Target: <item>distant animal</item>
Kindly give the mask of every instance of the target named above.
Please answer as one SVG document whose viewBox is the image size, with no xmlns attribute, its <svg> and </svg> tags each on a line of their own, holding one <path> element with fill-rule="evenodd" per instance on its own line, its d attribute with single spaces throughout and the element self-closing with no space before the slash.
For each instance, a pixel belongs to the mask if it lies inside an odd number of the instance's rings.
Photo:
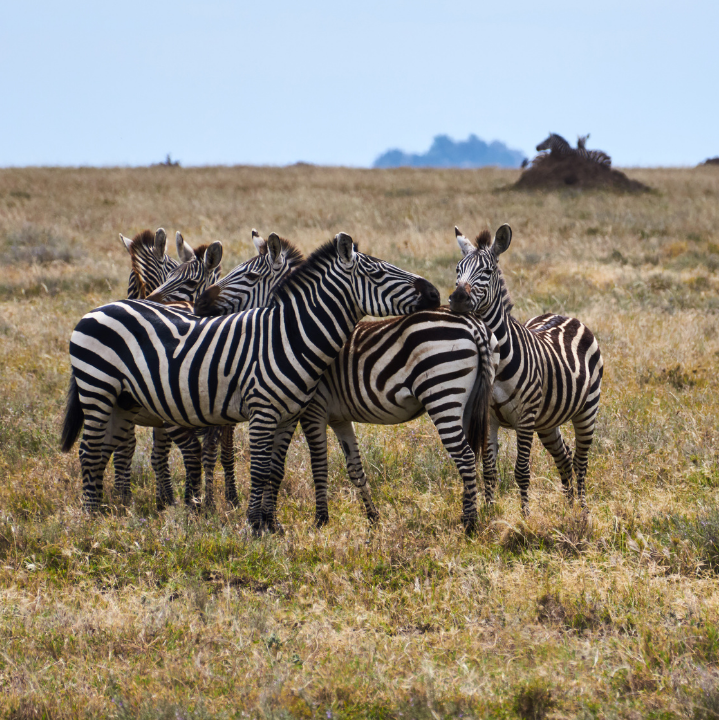
<svg viewBox="0 0 719 720">
<path fill-rule="evenodd" d="M 577 149 L 581 150 L 585 150 L 586 148 L 586 142 L 590 136 L 589 132 L 587 135 L 583 136 L 578 136 L 577 141 Z"/>
<path fill-rule="evenodd" d="M 575 150 L 562 136 L 551 132 L 546 139 L 535 147 L 538 152 L 549 150 L 552 156 L 560 158 L 576 155 L 588 160 L 607 167 L 611 167 L 611 160 L 610 156 L 599 150 L 586 150 L 585 145 L 588 138 L 589 134 L 578 139 L 578 146 Z"/>
<path fill-rule="evenodd" d="M 506 223 L 497 230 L 494 240 L 486 229 L 477 237 L 475 246 L 455 227 L 455 233 L 463 258 L 458 262 L 456 288 L 450 296 L 450 308 L 456 312 L 477 314 L 495 335 L 498 343 L 499 363 L 494 380 L 488 447 L 483 458 L 485 496 L 491 500 L 496 484 L 496 463 L 498 427 L 512 427 L 517 434 L 517 453 L 515 479 L 519 487 L 523 513 L 528 514 L 529 462 L 534 432 L 557 464 L 567 499 L 573 501 L 572 477 L 576 475 L 577 493 L 581 506 L 586 508 L 585 483 L 589 448 L 592 442 L 600 396 L 603 362 L 597 341 L 589 329 L 578 320 L 553 314 L 536 317 L 522 325 L 511 315 L 512 305 L 498 261 L 499 256 L 510 246 L 512 231 Z M 558 428 L 569 421 L 574 425 L 576 441 L 574 459 Z"/>
<path fill-rule="evenodd" d="M 97 510 L 102 502 L 103 474 L 110 454 L 134 424 L 200 427 L 250 421 L 251 487 L 247 519 L 255 532 L 277 529 L 272 492 L 264 493 L 269 480 L 273 448 L 288 446 L 290 437 L 287 433 L 311 399 L 322 374 L 327 370 L 363 315 L 402 315 L 438 306 L 440 292 L 425 279 L 357 251 L 349 234 L 342 233 L 318 249 L 286 278 L 275 291 L 268 307 L 216 318 L 201 318 L 151 302 L 126 300 L 105 305 L 83 316 L 69 341 L 72 371 L 61 441 L 62 450 L 69 451 L 82 432 L 79 452 L 83 481 L 83 505 L 89 511 Z"/>
</svg>

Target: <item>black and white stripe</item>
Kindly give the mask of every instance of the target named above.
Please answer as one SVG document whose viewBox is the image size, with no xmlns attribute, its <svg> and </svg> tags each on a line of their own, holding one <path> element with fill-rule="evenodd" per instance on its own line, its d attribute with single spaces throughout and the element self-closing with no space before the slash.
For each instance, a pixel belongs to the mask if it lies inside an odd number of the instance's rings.
<svg viewBox="0 0 719 720">
<path fill-rule="evenodd" d="M 590 330 L 578 320 L 552 314 L 539 316 L 522 325 L 511 316 L 512 306 L 498 262 L 499 255 L 509 247 L 512 235 L 509 225 L 502 225 L 493 240 L 486 230 L 478 237 L 476 247 L 455 228 L 458 243 L 464 256 L 457 266 L 457 287 L 450 297 L 451 310 L 462 313 L 474 313 L 481 317 L 498 340 L 499 362 L 495 378 L 491 411 L 489 445 L 483 459 L 486 501 L 492 502 L 496 479 L 497 430 L 500 426 L 513 428 L 517 434 L 517 455 L 514 477 L 520 489 L 522 510 L 528 512 L 529 460 L 534 431 L 554 458 L 568 499 L 573 500 L 572 475 L 576 474 L 577 492 L 581 505 L 585 508 L 585 482 L 588 453 L 592 440 L 600 396 L 603 362 L 597 342 Z M 575 428 L 576 444 L 574 457 L 562 438 L 559 427 L 570 420 Z"/>
<path fill-rule="evenodd" d="M 587 150 L 585 146 L 588 135 L 578 138 L 578 148 L 572 148 L 568 141 L 558 134 L 551 133 L 546 139 L 536 146 L 538 152 L 549 150 L 551 155 L 555 157 L 562 158 L 572 156 L 578 156 L 590 161 L 607 167 L 611 167 L 611 157 L 602 151 L 598 150 Z"/>
<path fill-rule="evenodd" d="M 363 315 L 401 315 L 438 305 L 439 293 L 427 280 L 356 251 L 349 236 L 343 233 L 317 250 L 277 288 L 268 307 L 216 318 L 200 318 L 150 302 L 124 301 L 108 304 L 86 315 L 75 328 L 70 343 L 72 374 L 61 447 L 69 451 L 83 428 L 80 450 L 85 508 L 95 509 L 101 504 L 103 471 L 113 447 L 126 438 L 130 424 L 158 425 L 164 423 L 189 427 L 200 427 L 250 421 L 251 485 L 248 519 L 257 531 L 265 518 L 271 529 L 275 524 L 272 493 L 263 493 L 269 478 L 273 446 L 281 441 L 311 398 L 321 377 L 335 359 Z"/>
<path fill-rule="evenodd" d="M 476 460 L 486 443 L 488 409 L 494 375 L 492 338 L 483 322 L 472 316 L 455 315 L 445 310 L 419 312 L 405 317 L 359 324 L 335 361 L 321 379 L 314 397 L 299 419 L 310 449 L 316 496 L 316 523 L 323 526 L 329 519 L 327 500 L 327 425 L 333 429 L 345 454 L 348 476 L 360 492 L 370 522 L 378 518 L 361 460 L 353 422 L 389 425 L 407 422 L 427 412 L 438 430 L 441 441 L 455 463 L 464 484 L 462 519 L 468 531 L 472 530 L 476 521 Z"/>
<path fill-rule="evenodd" d="M 195 294 L 202 291 L 217 279 L 222 252 L 222 244 L 217 242 L 194 249 L 186 243 L 180 233 L 176 232 L 176 248 L 182 263 L 178 263 L 166 255 L 166 234 L 163 228 L 158 228 L 154 236 L 148 231 L 141 232 L 131 241 L 119 235 L 131 258 L 131 269 L 128 293 L 130 299 L 151 299 L 158 302 L 171 303 L 186 303 L 194 299 Z M 162 508 L 174 501 L 168 462 L 172 440 L 176 442 L 181 450 L 188 478 L 194 479 L 200 472 L 200 448 L 198 439 L 188 437 L 172 428 L 155 428 L 153 432 L 153 448 L 151 456 L 151 463 L 156 476 L 156 498 L 158 507 Z M 131 463 L 136 447 L 134 427 L 127 439 L 116 448 L 114 453 L 115 487 L 123 504 L 128 504 L 131 497 Z"/>
</svg>

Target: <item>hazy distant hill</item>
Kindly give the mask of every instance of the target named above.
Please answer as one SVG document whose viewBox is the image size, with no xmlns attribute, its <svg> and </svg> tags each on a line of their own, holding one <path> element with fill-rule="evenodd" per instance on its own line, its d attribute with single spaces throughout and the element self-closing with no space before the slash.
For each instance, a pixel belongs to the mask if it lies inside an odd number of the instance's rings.
<svg viewBox="0 0 719 720">
<path fill-rule="evenodd" d="M 494 166 L 515 168 L 520 166 L 525 156 L 523 152 L 509 148 L 499 140 L 488 144 L 472 133 L 467 140 L 454 142 L 448 135 L 436 135 L 428 152 L 422 154 L 406 153 L 398 149 L 389 150 L 378 157 L 372 166 L 376 168 L 387 168 L 407 166 L 414 167 L 448 167 L 471 168 L 487 166 Z"/>
</svg>

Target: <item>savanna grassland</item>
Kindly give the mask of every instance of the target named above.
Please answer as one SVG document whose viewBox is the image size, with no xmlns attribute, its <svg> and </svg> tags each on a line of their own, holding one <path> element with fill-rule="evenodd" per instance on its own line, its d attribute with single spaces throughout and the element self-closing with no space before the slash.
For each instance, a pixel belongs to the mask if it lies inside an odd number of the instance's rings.
<svg viewBox="0 0 719 720">
<path fill-rule="evenodd" d="M 201 718 L 228 717 L 304 718 L 576 718 L 719 718 L 719 275 L 719 169 L 633 170 L 628 174 L 657 190 L 649 194 L 502 191 L 519 176 L 515 171 L 346 170 L 300 166 L 285 168 L 12 169 L 0 171 L 0 713 L 10 718 Z M 599 421 L 588 472 L 589 518 L 566 506 L 552 461 L 536 440 L 532 454 L 531 517 L 523 522 L 513 475 L 514 442 L 510 433 L 500 433 L 501 486 L 496 511 L 482 513 L 476 538 L 462 533 L 460 480 L 427 418 L 400 427 L 358 427 L 366 467 L 383 520 L 369 532 L 360 500 L 344 474 L 342 454 L 333 438 L 330 459 L 330 526 L 316 531 L 309 456 L 300 437 L 291 448 L 279 513 L 286 535 L 254 539 L 243 522 L 249 479 L 247 439 L 241 427 L 236 435 L 241 508 L 198 518 L 179 506 L 156 513 L 148 431 L 138 431 L 133 506 L 90 518 L 80 510 L 79 458 L 58 452 L 59 427 L 68 380 L 68 340 L 83 313 L 127 293 L 128 255 L 117 237 L 150 228 L 180 229 L 191 244 L 222 240 L 225 270 L 253 254 L 249 230 L 277 231 L 307 252 L 344 229 L 367 251 L 429 277 L 447 297 L 454 283 L 456 223 L 468 237 L 505 222 L 514 228 L 512 245 L 501 261 L 519 320 L 550 311 L 578 316 L 597 334 L 606 367 Z M 173 450 L 172 471 L 178 489 L 185 478 L 178 452 Z M 105 483 L 112 501 L 112 468 Z"/>
</svg>

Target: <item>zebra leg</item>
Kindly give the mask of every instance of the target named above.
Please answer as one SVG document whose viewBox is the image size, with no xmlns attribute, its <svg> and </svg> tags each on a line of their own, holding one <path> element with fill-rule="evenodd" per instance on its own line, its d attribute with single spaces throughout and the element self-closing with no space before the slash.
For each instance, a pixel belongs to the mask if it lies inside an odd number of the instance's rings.
<svg viewBox="0 0 719 720">
<path fill-rule="evenodd" d="M 238 503 L 235 474 L 234 433 L 235 425 L 222 426 L 221 433 L 221 463 L 223 468 L 225 480 L 225 495 L 226 501 L 230 506 L 237 507 Z"/>
<path fill-rule="evenodd" d="M 288 425 L 278 428 L 275 434 L 270 467 L 270 477 L 263 493 L 262 514 L 264 527 L 270 532 L 284 533 L 283 529 L 276 517 L 277 500 L 281 483 L 284 478 L 286 455 L 298 421 L 295 419 Z"/>
<path fill-rule="evenodd" d="M 127 439 L 116 447 L 113 454 L 114 472 L 114 485 L 116 493 L 119 495 L 119 500 L 122 505 L 128 505 L 131 500 L 131 465 L 136 447 L 136 439 L 134 425 L 128 435 Z"/>
<path fill-rule="evenodd" d="M 462 522 L 468 535 L 476 532 L 477 522 L 477 505 L 476 458 L 466 438 L 462 424 L 461 407 L 459 418 L 442 411 L 442 406 L 445 402 L 441 401 L 439 406 L 435 409 L 428 402 L 425 406 L 429 415 L 436 427 L 443 445 L 453 460 L 462 479 L 464 488 L 463 501 Z"/>
<path fill-rule="evenodd" d="M 185 495 L 185 504 L 195 509 L 199 508 L 200 502 L 201 476 L 201 459 L 202 449 L 195 429 L 176 426 L 171 426 L 166 428 L 168 435 L 178 446 L 182 454 L 186 472 Z"/>
<path fill-rule="evenodd" d="M 379 518 L 379 514 L 372 500 L 371 489 L 364 471 L 357 441 L 353 426 L 349 420 L 337 423 L 329 423 L 340 442 L 346 459 L 346 467 L 350 480 L 359 491 L 364 505 L 368 521 L 373 525 Z M 325 467 L 327 462 L 326 457 L 326 444 L 325 447 Z M 325 503 L 326 501 L 326 488 L 325 490 Z"/>
<path fill-rule="evenodd" d="M 151 457 L 151 463 L 156 479 L 156 499 L 157 509 L 162 512 L 166 507 L 174 504 L 174 494 L 169 469 L 169 454 L 172 442 L 165 428 L 153 428 L 153 447 Z"/>
<path fill-rule="evenodd" d="M 593 435 L 598 407 L 595 403 L 592 407 L 586 408 L 578 415 L 572 418 L 576 441 L 573 465 L 577 484 L 577 494 L 580 505 L 583 509 L 587 510 L 585 483 L 589 450 L 593 441 Z"/>
<path fill-rule="evenodd" d="M 486 505 L 490 506 L 495 503 L 494 493 L 497 487 L 497 475 L 496 462 L 498 450 L 498 436 L 499 424 L 493 414 L 490 414 L 489 433 L 487 447 L 482 457 L 484 487 L 485 501 Z"/>
<path fill-rule="evenodd" d="M 99 511 L 103 498 L 103 478 L 105 468 L 115 448 L 127 439 L 135 424 L 115 405 L 108 414 L 96 406 L 92 412 L 85 412 L 85 422 L 79 449 L 83 486 L 83 506 L 85 510 L 93 513 Z"/>
<path fill-rule="evenodd" d="M 571 451 L 564 441 L 561 434 L 559 427 L 546 431 L 538 431 L 538 436 L 544 447 L 552 456 L 560 475 L 566 499 L 571 506 L 574 500 L 573 481 L 572 455 Z"/>
<path fill-rule="evenodd" d="M 531 428 L 521 427 L 517 429 L 517 457 L 515 465 L 515 481 L 519 487 L 522 512 L 524 516 L 529 516 L 528 492 L 530 481 L 530 456 L 534 433 Z"/>
<path fill-rule="evenodd" d="M 202 443 L 201 455 L 205 478 L 204 509 L 209 512 L 214 511 L 215 506 L 214 501 L 214 471 L 217 461 L 218 442 L 219 442 L 222 429 L 219 427 L 208 427 L 205 433 Z"/>
<path fill-rule="evenodd" d="M 251 483 L 247 515 L 248 522 L 256 535 L 260 534 L 263 528 L 263 503 L 265 491 L 270 481 L 270 472 L 275 434 L 277 427 L 277 419 L 258 413 L 250 421 L 249 433 L 251 465 L 250 469 Z"/>
<path fill-rule="evenodd" d="M 328 466 L 327 459 L 327 416 L 322 413 L 313 413 L 313 403 L 303 414 L 299 420 L 309 448 L 315 493 L 316 506 L 315 517 L 315 525 L 320 528 L 329 522 L 327 491 Z"/>
</svg>

